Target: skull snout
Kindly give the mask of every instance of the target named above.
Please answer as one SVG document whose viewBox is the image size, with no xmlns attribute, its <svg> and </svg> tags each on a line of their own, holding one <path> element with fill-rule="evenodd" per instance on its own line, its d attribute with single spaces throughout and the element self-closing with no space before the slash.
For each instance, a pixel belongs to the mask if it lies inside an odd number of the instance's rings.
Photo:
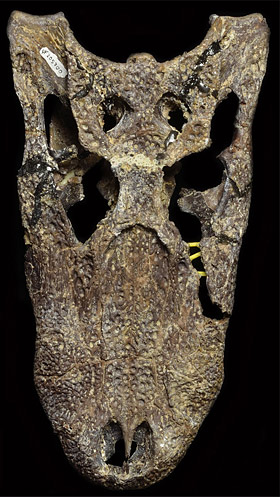
<svg viewBox="0 0 280 497">
<path fill-rule="evenodd" d="M 72 464 L 87 478 L 95 484 L 101 484 L 108 488 L 121 490 L 143 488 L 156 482 L 161 474 L 167 475 L 182 457 L 195 435 L 195 430 L 185 428 L 167 419 L 162 419 L 161 413 L 149 422 L 140 417 L 137 420 L 137 413 L 129 419 L 120 415 L 120 420 L 116 417 L 101 427 L 92 426 L 90 430 L 86 428 L 79 433 L 73 434 L 69 437 L 60 433 L 61 442 L 64 450 Z M 182 448 L 178 452 L 178 447 Z"/>
</svg>

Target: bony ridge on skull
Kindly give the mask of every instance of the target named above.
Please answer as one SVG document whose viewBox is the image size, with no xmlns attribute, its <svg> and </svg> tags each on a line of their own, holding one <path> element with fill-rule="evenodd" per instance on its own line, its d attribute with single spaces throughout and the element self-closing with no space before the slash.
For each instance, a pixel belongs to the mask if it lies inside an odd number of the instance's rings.
<svg viewBox="0 0 280 497">
<path fill-rule="evenodd" d="M 217 396 L 222 384 L 225 334 L 233 306 L 236 271 L 242 238 L 247 226 L 252 176 L 251 125 L 266 65 L 269 31 L 265 20 L 259 13 L 242 17 L 210 16 L 211 26 L 203 41 L 191 51 L 161 64 L 147 53 L 133 55 L 124 63 L 111 62 L 88 52 L 75 39 L 63 14 L 35 16 L 16 11 L 10 17 L 8 29 L 15 88 L 23 109 L 26 138 L 23 163 L 18 175 L 18 187 L 26 245 L 26 278 L 34 309 L 37 331 L 35 362 L 35 382 L 39 397 L 68 458 L 80 472 L 94 482 L 116 489 L 145 487 L 165 477 L 183 457 Z M 211 121 L 216 108 L 232 91 L 239 99 L 232 142 L 219 156 L 225 168 L 221 184 L 206 190 L 182 189 L 178 203 L 181 210 L 197 216 L 201 223 L 202 238 L 186 244 L 169 216 L 169 207 L 180 159 L 210 146 Z M 105 216 L 85 244 L 78 241 L 67 214 L 68 209 L 83 198 L 82 177 L 89 170 L 102 161 L 102 177 L 97 187 L 109 205 Z M 220 316 L 206 316 L 198 296 L 201 279 L 205 280 L 211 301 L 219 308 Z M 44 102 L 49 94 L 57 95 L 59 104 L 53 109 L 48 138 L 44 117 Z M 174 109 L 180 110 L 181 122 L 178 129 L 171 125 L 170 116 Z M 114 462 L 115 447 L 123 442 L 123 461 Z M 204 271 L 197 271 L 191 261 L 200 255 Z M 200 251 L 192 255 L 191 247 Z"/>
</svg>

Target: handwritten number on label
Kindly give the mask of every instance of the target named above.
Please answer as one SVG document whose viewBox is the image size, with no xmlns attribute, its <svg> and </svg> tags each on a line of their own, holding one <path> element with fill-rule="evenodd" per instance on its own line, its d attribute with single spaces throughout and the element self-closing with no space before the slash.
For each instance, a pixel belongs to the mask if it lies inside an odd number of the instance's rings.
<svg viewBox="0 0 280 497">
<path fill-rule="evenodd" d="M 50 67 L 55 73 L 58 77 L 65 78 L 67 74 L 67 71 L 63 64 L 59 61 L 58 57 L 53 53 L 46 47 L 42 47 L 40 50 L 40 54 L 46 61 Z"/>
</svg>

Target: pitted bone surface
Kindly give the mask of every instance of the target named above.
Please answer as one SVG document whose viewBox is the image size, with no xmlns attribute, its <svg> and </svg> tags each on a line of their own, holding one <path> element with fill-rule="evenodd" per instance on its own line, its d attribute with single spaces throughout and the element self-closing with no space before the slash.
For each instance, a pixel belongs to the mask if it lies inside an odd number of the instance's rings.
<svg viewBox="0 0 280 497">
<path fill-rule="evenodd" d="M 251 192 L 252 172 L 251 130 L 253 117 L 266 65 L 269 32 L 265 21 L 259 13 L 242 17 L 210 16 L 211 26 L 203 41 L 195 49 L 163 63 L 146 53 L 131 55 L 125 63 L 116 63 L 91 54 L 76 41 L 63 14 L 34 16 L 15 11 L 11 16 L 8 28 L 15 87 L 23 109 L 26 138 L 23 163 L 18 176 L 18 187 L 26 245 L 26 278 L 34 309 L 37 331 L 35 362 L 35 382 L 42 404 L 60 439 L 66 455 L 79 471 L 93 482 L 117 489 L 146 487 L 165 477 L 183 457 L 219 392 L 223 381 L 223 360 L 225 335 L 234 300 L 235 280 L 240 247 L 247 224 Z M 201 223 L 202 235 L 200 248 L 209 296 L 222 312 L 219 319 L 205 316 L 199 297 L 200 276 L 191 262 L 189 246 L 169 217 L 169 206 L 180 159 L 210 146 L 211 121 L 217 105 L 233 91 L 239 99 L 232 144 L 219 155 L 225 169 L 221 184 L 204 191 L 182 189 L 178 203 L 181 210 L 197 216 Z M 108 211 L 89 239 L 83 244 L 77 238 L 67 214 L 69 208 L 83 198 L 82 177 L 101 160 L 103 174 L 97 188 L 108 202 Z M 44 101 L 50 93 L 61 99 L 52 116 L 48 142 L 44 118 Z M 180 109 L 185 122 L 180 131 L 168 122 L 170 111 Z M 120 440 L 124 440 L 123 464 L 114 464 L 111 459 Z M 107 129 L 107 115 L 114 124 Z"/>
</svg>

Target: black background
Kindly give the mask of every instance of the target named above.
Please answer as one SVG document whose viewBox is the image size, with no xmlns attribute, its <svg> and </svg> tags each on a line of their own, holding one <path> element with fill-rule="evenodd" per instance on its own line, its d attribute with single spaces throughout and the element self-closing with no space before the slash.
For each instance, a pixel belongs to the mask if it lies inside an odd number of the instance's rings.
<svg viewBox="0 0 280 497">
<path fill-rule="evenodd" d="M 279 101 L 278 78 L 278 48 L 279 4 L 275 1 L 232 2 L 228 1 L 212 2 L 193 1 L 171 2 L 23 2 L 1 2 L 1 142 L 1 268 L 3 316 L 2 325 L 4 381 L 1 398 L 3 455 L 1 495 L 229 495 L 278 495 L 278 244 L 278 119 Z M 12 77 L 5 31 L 8 18 L 13 9 L 35 14 L 49 14 L 63 11 L 77 39 L 84 47 L 97 55 L 123 63 L 131 53 L 142 51 L 151 53 L 159 60 L 171 59 L 184 51 L 189 51 L 202 41 L 209 27 L 208 20 L 210 14 L 239 16 L 259 12 L 265 16 L 271 31 L 270 55 L 253 127 L 254 165 L 253 194 L 248 229 L 245 236 L 240 256 L 234 309 L 227 335 L 225 358 L 225 382 L 220 396 L 204 423 L 186 456 L 170 476 L 151 487 L 143 490 L 118 493 L 94 486 L 83 479 L 69 464 L 65 456 L 36 395 L 32 375 L 35 334 L 35 326 L 31 305 L 26 288 L 23 269 L 24 257 L 23 231 L 21 227 L 16 189 L 16 175 L 22 159 L 24 132 L 21 108 L 13 89 Z"/>
</svg>

